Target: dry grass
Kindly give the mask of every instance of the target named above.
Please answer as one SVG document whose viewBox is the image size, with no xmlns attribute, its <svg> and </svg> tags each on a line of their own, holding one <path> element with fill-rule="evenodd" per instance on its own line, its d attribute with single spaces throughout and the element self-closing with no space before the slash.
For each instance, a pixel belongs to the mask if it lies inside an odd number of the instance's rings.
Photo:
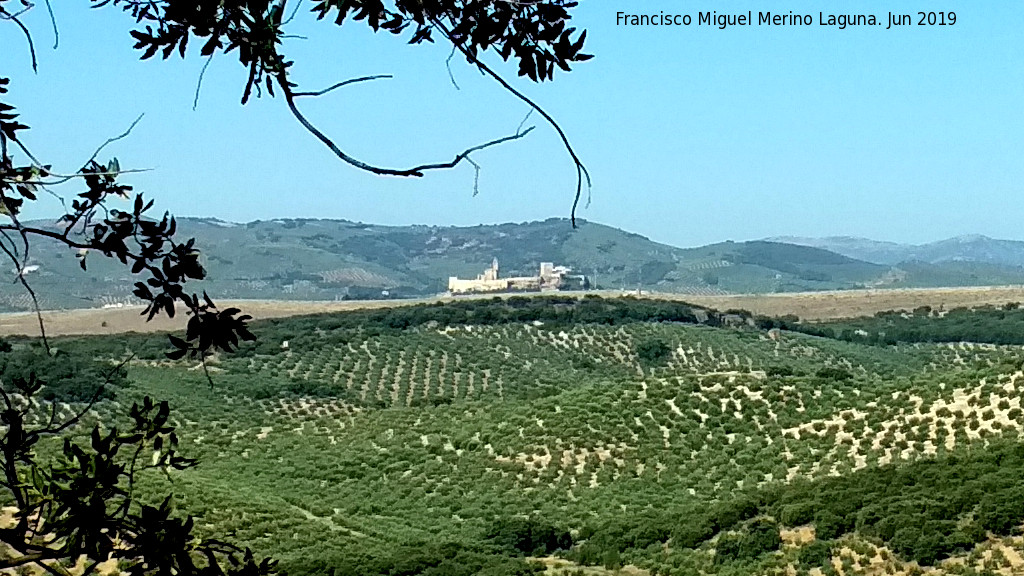
<svg viewBox="0 0 1024 576">
<path fill-rule="evenodd" d="M 181 308 L 174 319 L 169 319 L 163 313 L 147 323 L 141 315 L 142 306 L 120 308 L 47 311 L 42 313 L 48 335 L 114 334 L 129 332 L 152 332 L 182 330 L 188 318 Z M 275 301 L 253 300 L 218 300 L 220 308 L 237 307 L 256 319 L 265 319 L 362 309 L 393 307 L 417 304 L 434 300 L 345 301 Z M 0 314 L 0 335 L 39 335 L 38 319 L 34 313 Z"/>
<path fill-rule="evenodd" d="M 743 309 L 759 314 L 776 316 L 794 314 L 805 320 L 822 320 L 869 315 L 881 311 L 897 309 L 911 310 L 919 306 L 927 305 L 937 308 L 973 307 L 988 304 L 999 305 L 1011 302 L 1024 302 L 1024 286 L 999 286 L 991 287 L 879 290 L 859 290 L 773 294 L 754 294 L 715 296 L 661 293 L 644 293 L 642 297 L 678 300 L 722 310 Z M 49 335 L 112 334 L 133 331 L 145 332 L 181 330 L 186 320 L 183 315 L 170 320 L 162 315 L 147 324 L 140 316 L 141 307 L 127 307 L 118 309 L 90 309 L 43 312 L 43 318 Z M 331 312 L 404 306 L 450 300 L 450 296 L 420 299 L 372 301 L 316 301 L 226 300 L 219 302 L 222 307 L 235 306 L 257 319 L 263 319 Z M 38 335 L 38 321 L 33 313 L 0 314 L 0 335 Z M 590 292 L 606 297 L 622 295 L 617 291 Z M 563 296 L 581 296 L 585 293 L 559 293 Z M 493 298 L 493 294 L 478 296 L 478 298 Z"/>
<path fill-rule="evenodd" d="M 1024 286 L 992 286 L 980 287 L 910 289 L 879 289 L 751 295 L 701 296 L 675 295 L 656 295 L 684 300 L 688 302 L 722 310 L 733 308 L 749 310 L 754 313 L 774 316 L 794 314 L 805 320 L 824 320 L 871 315 L 877 312 L 891 310 L 912 310 L 917 307 L 927 305 L 937 309 L 941 307 L 947 310 L 958 307 L 974 307 L 988 304 L 1000 305 L 1012 302 L 1024 302 Z"/>
</svg>

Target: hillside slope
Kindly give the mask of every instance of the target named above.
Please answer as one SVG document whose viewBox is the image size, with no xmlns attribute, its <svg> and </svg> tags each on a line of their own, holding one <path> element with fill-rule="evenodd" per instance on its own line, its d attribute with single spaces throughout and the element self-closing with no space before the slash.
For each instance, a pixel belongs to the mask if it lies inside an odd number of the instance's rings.
<svg viewBox="0 0 1024 576">
<path fill-rule="evenodd" d="M 994 239 L 986 236 L 973 234 L 918 245 L 883 242 L 862 238 L 843 236 L 817 238 L 785 236 L 768 239 L 774 241 L 820 248 L 864 261 L 891 266 L 913 261 L 935 264 L 950 262 L 968 262 L 998 266 L 1017 267 L 1024 266 L 1024 241 Z"/>
<path fill-rule="evenodd" d="M 208 279 L 194 287 L 222 298 L 321 300 L 410 297 L 434 295 L 446 289 L 448 276 L 473 278 L 497 258 L 503 275 L 535 275 L 542 261 L 568 265 L 601 288 L 632 291 L 639 286 L 646 290 L 691 294 L 766 293 L 875 287 L 963 286 L 1024 283 L 1024 269 L 989 263 L 953 262 L 878 265 L 817 248 L 776 242 L 727 242 L 691 249 L 674 248 L 609 226 L 582 221 L 575 231 L 565 219 L 471 227 L 404 226 L 388 227 L 337 220 L 278 220 L 235 224 L 212 219 L 181 218 L 178 227 L 181 238 L 195 237 L 202 251 Z M 96 254 L 87 258 L 88 270 L 80 270 L 75 256 L 55 244 L 37 241 L 33 250 L 31 279 L 46 309 L 96 307 L 130 303 L 133 279 L 124 268 Z M 0 311 L 28 310 L 31 304 L 30 296 L 7 280 L 15 278 L 10 270 L 1 271 Z"/>
<path fill-rule="evenodd" d="M 470 575 L 453 560 L 470 551 L 508 559 L 557 552 L 573 562 L 614 567 L 628 563 L 659 574 L 786 574 L 835 565 L 845 574 L 903 573 L 917 564 L 937 566 L 940 574 L 1019 573 L 1024 544 L 1013 530 L 1024 521 L 1020 475 L 1024 471 L 1019 348 L 967 344 L 872 347 L 788 333 L 776 342 L 760 331 L 694 325 L 686 305 L 628 300 L 567 302 L 521 299 L 299 318 L 259 324 L 260 343 L 213 362 L 215 387 L 188 363 L 160 360 L 163 343 L 132 337 L 57 342 L 60 348 L 102 358 L 133 352 L 132 387 L 121 392 L 121 408 L 143 394 L 171 400 L 183 450 L 202 464 L 168 482 L 155 470 L 142 487 L 153 498 L 173 488 L 183 509 L 199 517 L 198 525 L 280 559 L 288 573 L 297 575 Z M 119 405 L 108 400 L 97 410 L 109 419 Z M 569 535 L 546 540 L 540 533 Z"/>
</svg>

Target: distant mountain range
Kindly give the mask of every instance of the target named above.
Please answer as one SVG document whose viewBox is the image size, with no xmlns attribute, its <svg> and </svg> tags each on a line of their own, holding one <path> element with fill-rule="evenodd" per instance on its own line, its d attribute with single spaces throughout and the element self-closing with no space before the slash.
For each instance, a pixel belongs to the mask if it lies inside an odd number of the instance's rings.
<svg viewBox="0 0 1024 576">
<path fill-rule="evenodd" d="M 566 219 L 471 227 L 379 226 L 340 220 L 287 219 L 236 224 L 215 219 L 182 218 L 177 221 L 181 238 L 196 237 L 209 277 L 192 288 L 224 298 L 297 299 L 321 300 L 427 296 L 445 291 L 448 276 L 473 278 L 498 258 L 502 276 L 536 274 L 541 261 L 570 266 L 600 288 L 634 290 L 640 285 L 646 290 L 697 294 L 760 293 L 876 287 L 881 288 L 1024 284 L 1024 243 L 974 236 L 915 246 L 844 237 L 818 239 L 789 237 L 747 242 L 727 242 L 686 249 L 653 242 L 645 237 L 585 220 L 574 230 Z M 98 255 L 89 256 L 87 271 L 80 270 L 74 255 L 54 244 L 38 242 L 33 249 L 31 280 L 44 308 L 100 307 L 131 303 L 133 278 L 125 268 Z M 13 281 L 13 270 L 0 268 L 0 311 L 29 310 L 30 300 Z"/>
<path fill-rule="evenodd" d="M 918 245 L 882 242 L 864 238 L 841 236 L 818 238 L 784 236 L 767 239 L 772 241 L 825 249 L 852 258 L 890 266 L 906 262 L 923 262 L 933 264 L 952 262 L 969 262 L 1008 266 L 1024 266 L 1024 242 L 1018 241 L 993 239 L 982 235 L 964 235 L 940 241 Z"/>
</svg>

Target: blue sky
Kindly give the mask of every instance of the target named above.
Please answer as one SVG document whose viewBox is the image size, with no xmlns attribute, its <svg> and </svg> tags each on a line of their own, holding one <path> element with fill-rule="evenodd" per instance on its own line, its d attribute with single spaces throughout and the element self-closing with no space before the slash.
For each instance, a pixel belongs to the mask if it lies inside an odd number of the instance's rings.
<svg viewBox="0 0 1024 576">
<path fill-rule="evenodd" d="M 515 82 L 562 123 L 594 177 L 593 200 L 579 216 L 681 246 L 782 235 L 853 235 L 905 242 L 923 242 L 969 233 L 1024 240 L 1024 111 L 1024 12 L 1017 1 L 990 0 L 956 8 L 956 26 L 885 30 L 885 26 L 838 29 L 816 25 L 819 11 L 871 13 L 885 19 L 888 11 L 910 5 L 902 2 L 662 0 L 583 0 L 574 17 L 588 32 L 587 49 L 595 58 L 543 85 Z M 196 49 L 187 59 L 139 61 L 128 33 L 132 19 L 115 9 L 89 10 L 82 0 L 55 5 L 62 43 L 55 52 L 42 6 L 28 17 L 39 49 L 40 73 L 32 75 L 23 41 L 13 26 L 0 26 L 0 68 L 14 79 L 9 97 L 33 128 L 29 139 L 37 154 L 72 170 L 103 140 L 124 130 L 139 113 L 146 116 L 129 138 L 107 149 L 125 167 L 154 169 L 128 179 L 173 213 L 243 221 L 284 217 L 342 218 L 384 224 L 478 224 L 568 217 L 576 173 L 553 132 L 534 118 L 538 129 L 526 139 L 476 155 L 483 168 L 479 196 L 472 197 L 473 171 L 469 166 L 408 180 L 371 176 L 340 162 L 294 122 L 280 98 L 239 103 L 245 72 L 231 56 L 214 59 L 206 74 L 197 111 L 191 109 L 202 61 Z M 461 91 L 448 81 L 445 46 L 411 46 L 389 35 L 373 35 L 359 22 L 339 28 L 302 13 L 289 30 L 309 38 L 289 40 L 284 51 L 297 62 L 294 76 L 305 89 L 317 89 L 349 77 L 393 73 L 394 79 L 351 86 L 305 104 L 306 114 L 350 153 L 369 162 L 398 166 L 450 158 L 459 149 L 513 132 L 528 109 L 457 58 L 451 66 Z M 804 28 L 616 27 L 616 11 L 681 13 L 774 10 L 813 14 L 816 24 Z M 933 1 L 907 11 L 949 8 Z M 56 214 L 53 204 L 33 216 Z M 514 66 L 500 68 L 514 78 Z"/>
</svg>

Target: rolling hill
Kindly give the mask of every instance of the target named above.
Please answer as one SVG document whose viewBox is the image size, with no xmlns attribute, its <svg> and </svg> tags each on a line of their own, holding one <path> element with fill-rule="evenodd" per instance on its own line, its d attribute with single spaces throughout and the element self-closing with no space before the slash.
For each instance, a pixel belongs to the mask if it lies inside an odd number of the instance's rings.
<svg viewBox="0 0 1024 576">
<path fill-rule="evenodd" d="M 477 301 L 259 322 L 260 342 L 211 361 L 214 387 L 188 361 L 167 362 L 163 337 L 133 335 L 58 340 L 57 346 L 80 361 L 136 355 L 117 397 L 98 404 L 94 416 L 108 423 L 143 395 L 169 399 L 182 451 L 200 460 L 199 467 L 167 477 L 152 469 L 138 487 L 154 502 L 173 490 L 178 510 L 195 515 L 201 529 L 273 556 L 293 576 L 448 576 L 538 574 L 544 568 L 526 558 L 542 558 L 550 576 L 613 574 L 695 576 L 922 574 L 1007 574 L 1022 573 L 1024 509 L 1020 348 L 968 343 L 871 346 L 787 332 L 777 341 L 760 330 L 702 325 L 694 308 L 676 302 L 521 298 L 503 302 Z M 30 341 L 14 340 L 14 353 L 29 353 Z"/>
<path fill-rule="evenodd" d="M 811 246 L 771 241 L 727 242 L 687 249 L 657 243 L 636 234 L 584 220 L 575 231 L 565 219 L 471 227 L 381 226 L 338 220 L 275 220 L 236 224 L 213 219 L 179 218 L 178 231 L 183 238 L 194 237 L 203 252 L 208 278 L 194 287 L 222 298 L 321 300 L 412 297 L 432 295 L 445 291 L 448 276 L 475 277 L 497 257 L 503 275 L 534 275 L 543 260 L 567 265 L 588 277 L 592 285 L 607 289 L 643 289 L 689 294 L 769 293 L 879 287 L 969 286 L 1024 283 L 1024 269 L 997 262 L 965 259 L 879 263 Z M 94 254 L 87 259 L 88 270 L 80 271 L 76 257 L 54 244 L 38 241 L 33 249 L 31 280 L 45 309 L 101 307 L 132 303 L 132 278 L 125 269 Z M 7 280 L 0 294 L 0 311 L 30 310 L 30 296 Z M 13 271 L 4 270 L 5 277 L 14 280 Z"/>
</svg>

